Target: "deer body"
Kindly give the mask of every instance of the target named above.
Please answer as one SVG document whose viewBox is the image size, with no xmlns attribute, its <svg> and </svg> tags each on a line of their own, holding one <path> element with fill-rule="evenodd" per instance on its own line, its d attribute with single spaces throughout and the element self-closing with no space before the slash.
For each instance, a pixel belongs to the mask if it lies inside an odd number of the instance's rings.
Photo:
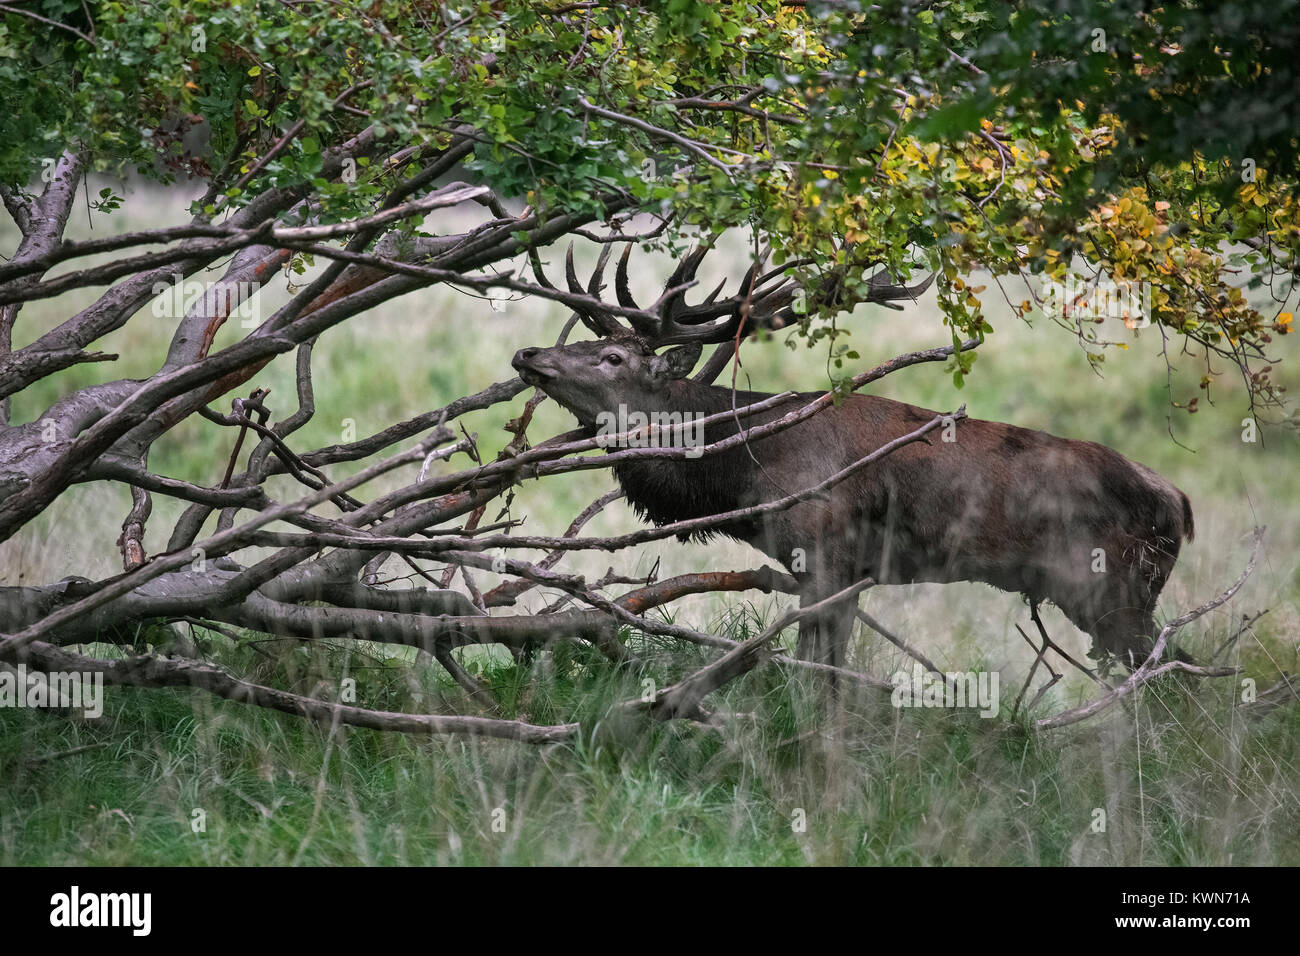
<svg viewBox="0 0 1300 956">
<path fill-rule="evenodd" d="M 817 498 L 705 533 L 722 533 L 746 542 L 785 565 L 800 583 L 801 604 L 812 604 L 868 576 L 878 583 L 978 581 L 1056 605 L 1103 650 L 1145 658 L 1154 632 L 1153 609 L 1185 539 L 1193 537 L 1192 513 L 1186 496 L 1160 475 L 1104 446 L 994 422 L 967 419 L 870 464 Z M 856 395 L 789 428 L 720 453 L 689 459 L 625 461 L 614 472 L 639 515 L 658 525 L 744 508 L 806 489 L 933 419 L 937 413 L 880 397 Z M 685 378 L 700 353 L 698 347 L 677 349 L 660 357 L 643 345 L 605 341 L 520 351 L 513 362 L 525 380 L 540 387 L 588 426 L 620 404 L 648 413 L 664 411 L 706 415 L 752 404 L 770 396 L 703 385 Z M 841 667 L 857 604 L 849 602 L 800 625 L 800 655 Z M 735 433 L 739 426 L 730 420 L 705 427 L 704 442 L 712 443 Z M 746 428 L 780 417 L 799 405 L 793 403 L 742 419 Z"/>
</svg>

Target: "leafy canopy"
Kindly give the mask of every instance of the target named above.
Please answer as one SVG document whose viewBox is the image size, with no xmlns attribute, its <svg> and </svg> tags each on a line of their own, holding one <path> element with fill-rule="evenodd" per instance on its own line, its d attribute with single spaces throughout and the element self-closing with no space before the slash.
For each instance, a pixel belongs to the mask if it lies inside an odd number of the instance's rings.
<svg viewBox="0 0 1300 956">
<path fill-rule="evenodd" d="M 1152 331 L 1204 353 L 1207 389 L 1226 368 L 1244 374 L 1253 407 L 1281 402 L 1269 376 L 1274 337 L 1291 331 L 1288 306 L 1300 243 L 1295 52 L 1300 26 L 1296 0 L 1228 4 L 993 0 L 767 3 L 678 0 L 639 3 L 545 2 L 312 2 L 164 0 L 83 5 L 79 0 L 36 0 L 0 17 L 0 182 L 30 184 L 65 147 L 88 152 L 96 169 L 166 180 L 185 174 L 211 181 L 195 214 L 213 219 L 274 187 L 299 186 L 316 199 L 325 222 L 363 214 L 456 130 L 472 129 L 476 144 L 467 169 L 496 193 L 548 212 L 649 213 L 672 219 L 656 242 L 681 250 L 684 239 L 740 226 L 771 247 L 774 263 L 794 263 L 813 291 L 802 310 L 801 330 L 812 340 L 836 336 L 835 315 L 869 296 L 868 277 L 882 267 L 900 279 L 920 270 L 938 273 L 939 302 L 954 339 L 991 332 L 982 309 L 987 290 L 962 279 L 975 270 L 1028 281 L 1004 292 L 1023 315 L 1041 308 L 1043 281 L 1083 277 L 1148 284 Z M 372 126 L 395 162 L 359 161 L 355 177 L 321 178 L 322 151 Z M 1087 340 L 1098 335 L 1066 302 L 1052 317 Z M 968 352 L 953 359 L 958 384 L 975 358 Z"/>
</svg>

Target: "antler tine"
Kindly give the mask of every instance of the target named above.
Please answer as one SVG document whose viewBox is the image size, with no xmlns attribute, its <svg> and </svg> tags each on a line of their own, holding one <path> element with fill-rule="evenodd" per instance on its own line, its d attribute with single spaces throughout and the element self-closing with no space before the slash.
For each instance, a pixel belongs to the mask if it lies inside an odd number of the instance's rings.
<svg viewBox="0 0 1300 956">
<path fill-rule="evenodd" d="M 687 328 L 676 327 L 669 333 L 654 339 L 654 347 L 695 342 L 706 344 L 716 344 L 733 340 L 741 328 L 743 311 L 737 307 L 727 319 L 708 325 L 698 325 Z"/>
<path fill-rule="evenodd" d="M 701 304 L 706 305 L 712 304 L 725 286 L 727 280 L 724 278 L 706 297 Z"/>
<path fill-rule="evenodd" d="M 629 317 L 631 329 L 624 325 L 610 312 L 599 310 L 593 312 L 590 318 L 600 327 L 595 329 L 600 334 L 613 337 L 625 337 L 631 334 L 651 339 L 661 331 L 659 324 L 651 320 Z M 639 308 L 630 298 L 627 288 L 626 263 L 632 246 L 628 246 L 624 253 L 616 270 L 615 283 L 620 305 L 626 308 Z M 613 247 L 607 244 L 603 246 L 586 293 L 597 298 L 603 287 L 603 274 Z M 572 264 L 572 244 L 566 264 L 571 288 L 577 283 L 576 270 Z"/>
<path fill-rule="evenodd" d="M 534 275 L 539 285 L 548 289 L 554 289 L 555 287 L 546 274 L 543 268 L 540 256 L 536 248 L 530 248 L 528 252 L 529 261 Z"/>
<path fill-rule="evenodd" d="M 603 310 L 574 307 L 574 311 L 584 325 L 599 336 L 606 337 L 616 337 L 628 335 L 629 330 L 623 326 L 610 314 Z M 596 295 L 599 289 L 599 276 L 608 253 L 607 247 L 598 264 L 596 272 L 592 280 L 593 291 L 584 288 L 578 279 L 573 256 L 574 248 L 571 242 L 566 253 L 565 269 L 566 279 L 570 292 L 576 295 Z"/>
<path fill-rule="evenodd" d="M 684 261 L 685 271 L 682 277 L 682 281 L 689 281 L 695 278 L 699 266 L 712 247 L 703 245 L 697 247 L 689 253 Z"/>
<path fill-rule="evenodd" d="M 616 267 L 615 280 L 615 287 L 618 300 L 621 305 L 626 308 L 639 308 L 632 295 L 629 287 L 627 270 L 630 254 L 633 246 L 629 243 L 625 247 Z"/>
<path fill-rule="evenodd" d="M 598 260 L 587 288 L 587 293 L 594 297 L 598 297 L 603 289 L 603 273 L 612 249 L 610 245 L 606 244 L 602 248 Z"/>
<path fill-rule="evenodd" d="M 679 262 L 665 285 L 666 290 L 680 285 L 693 279 L 700 263 L 708 251 L 708 247 L 697 245 L 690 250 Z"/>
<path fill-rule="evenodd" d="M 696 245 L 680 261 L 665 285 L 665 293 L 658 304 L 664 317 L 665 328 L 670 328 L 676 321 L 676 316 L 685 309 L 684 295 L 686 288 L 694 284 L 699 266 L 711 247 L 704 245 Z M 669 294 L 674 288 L 679 290 Z"/>
<path fill-rule="evenodd" d="M 718 295 L 728 280 L 724 280 L 697 306 L 688 306 L 684 299 L 685 290 L 672 296 L 664 306 L 669 320 L 674 325 L 702 325 L 738 310 L 749 296 L 750 283 L 753 278 L 756 267 L 751 267 L 746 273 L 736 294 L 719 302 Z M 689 267 L 693 274 L 703 256 L 699 255 Z"/>
<path fill-rule="evenodd" d="M 791 304 L 802 289 L 800 285 L 792 280 L 774 288 L 757 295 L 753 299 L 753 312 L 760 312 L 767 314 Z"/>
<path fill-rule="evenodd" d="M 632 247 L 628 245 L 621 256 L 615 272 L 615 286 L 617 298 L 621 307 L 641 310 L 632 297 L 628 286 L 627 265 Z M 628 320 L 635 334 L 642 339 L 651 340 L 661 331 L 661 323 L 653 319 L 628 316 Z M 599 269 L 603 269 L 612 246 L 606 246 L 601 255 Z M 627 329 L 620 334 L 627 334 Z"/>
<path fill-rule="evenodd" d="M 631 294 L 628 278 L 627 269 L 632 247 L 629 243 L 624 250 L 616 267 L 615 278 L 615 289 L 619 304 L 625 308 L 641 309 Z M 629 320 L 637 333 L 644 338 L 652 340 L 662 332 L 662 322 L 654 322 L 629 318 Z"/>
<path fill-rule="evenodd" d="M 780 265 L 775 267 L 762 275 L 759 279 L 757 285 L 760 286 L 764 285 L 772 279 L 789 271 L 810 264 L 813 260 L 810 258 L 804 257 L 790 260 Z M 761 262 L 766 260 L 760 259 Z"/>
<path fill-rule="evenodd" d="M 883 304 L 896 309 L 902 307 L 890 305 L 894 300 L 913 300 L 925 292 L 933 282 L 938 273 L 931 273 L 926 279 L 914 286 L 908 287 L 905 283 L 897 284 L 888 281 L 888 274 L 882 271 L 872 276 L 869 282 L 869 291 L 866 301 Z"/>
<path fill-rule="evenodd" d="M 578 278 L 574 262 L 574 246 L 571 241 L 566 251 L 565 270 L 567 283 L 570 291 L 576 294 L 581 294 L 585 292 Z"/>
</svg>

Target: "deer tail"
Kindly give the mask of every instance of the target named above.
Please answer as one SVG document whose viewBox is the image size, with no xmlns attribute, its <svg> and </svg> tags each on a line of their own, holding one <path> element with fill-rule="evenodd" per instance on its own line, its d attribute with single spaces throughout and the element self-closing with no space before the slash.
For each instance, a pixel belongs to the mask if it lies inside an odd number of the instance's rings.
<svg viewBox="0 0 1300 956">
<path fill-rule="evenodd" d="M 1192 541 L 1194 537 L 1194 520 L 1190 502 L 1186 494 L 1180 491 L 1179 494 L 1181 498 L 1183 519 L 1183 535 L 1188 542 Z"/>
</svg>

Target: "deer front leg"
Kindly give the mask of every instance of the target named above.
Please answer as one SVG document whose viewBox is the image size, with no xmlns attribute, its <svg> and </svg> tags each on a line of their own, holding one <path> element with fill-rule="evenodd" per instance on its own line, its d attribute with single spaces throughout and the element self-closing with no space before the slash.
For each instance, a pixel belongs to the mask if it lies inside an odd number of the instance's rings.
<svg viewBox="0 0 1300 956">
<path fill-rule="evenodd" d="M 856 583 L 861 577 L 854 573 L 862 562 L 854 560 L 855 534 L 846 535 L 841 529 L 855 527 L 850 515 L 835 511 L 819 503 L 792 512 L 792 525 L 787 530 L 790 537 L 774 542 L 777 547 L 764 549 L 781 556 L 800 586 L 800 606 L 805 609 L 833 596 Z M 857 597 L 853 595 L 800 620 L 797 654 L 803 660 L 840 668 L 845 666 L 849 639 L 856 617 Z M 835 687 L 835 674 L 827 671 L 825 675 L 833 693 Z M 800 531 L 805 526 L 810 526 L 812 531 Z"/>
<path fill-rule="evenodd" d="M 853 596 L 800 621 L 797 654 L 801 659 L 842 669 L 846 665 L 848 645 L 854 624 L 858 605 L 857 596 Z M 808 606 L 829 595 L 816 593 L 816 589 L 810 589 L 801 594 L 801 606 Z M 832 670 L 824 673 L 826 683 L 832 695 L 836 695 L 838 688 L 837 676 Z M 835 588 L 829 593 L 834 593 L 841 588 Z"/>
</svg>

